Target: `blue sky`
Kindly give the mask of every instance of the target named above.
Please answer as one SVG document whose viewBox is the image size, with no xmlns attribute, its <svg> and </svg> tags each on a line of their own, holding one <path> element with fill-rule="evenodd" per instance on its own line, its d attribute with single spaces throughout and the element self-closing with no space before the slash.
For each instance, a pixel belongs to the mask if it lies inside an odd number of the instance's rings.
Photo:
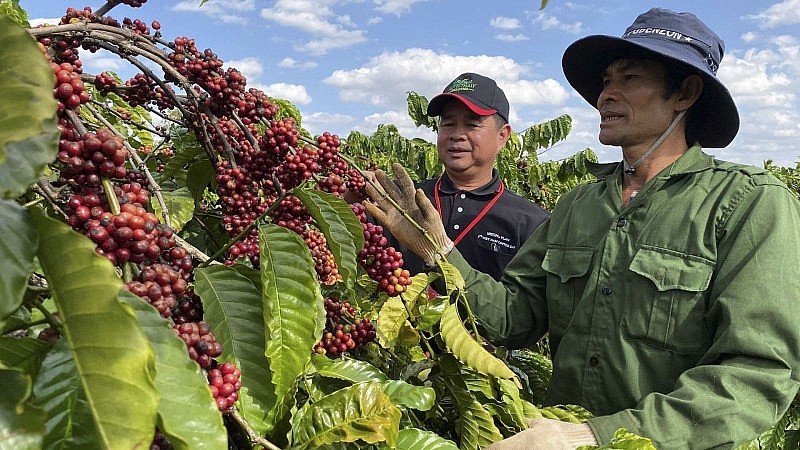
<svg viewBox="0 0 800 450">
<path fill-rule="evenodd" d="M 167 39 L 179 36 L 195 37 L 199 49 L 212 48 L 226 64 L 244 72 L 249 86 L 259 88 L 271 96 L 289 99 L 300 108 L 306 128 L 315 135 L 327 130 L 345 137 L 353 129 L 370 135 L 380 123 L 394 123 L 405 137 L 422 137 L 434 142 L 434 136 L 426 129 L 415 127 L 406 113 L 406 91 L 413 91 L 430 98 L 461 72 L 473 71 L 495 78 L 511 102 L 511 125 L 516 131 L 565 113 L 573 117 L 573 130 L 568 139 L 542 155 L 542 159 L 560 159 L 590 146 L 602 161 L 619 161 L 619 150 L 597 143 L 598 114 L 572 90 L 561 72 L 561 56 L 567 45 L 588 34 L 620 35 L 638 14 L 654 6 L 695 13 L 726 41 L 726 52 L 718 74 L 734 95 L 743 122 L 738 136 L 726 150 L 709 149 L 718 158 L 760 166 L 766 158 L 793 168 L 800 158 L 800 0 L 676 0 L 653 4 L 630 0 L 551 1 L 542 11 L 538 0 L 473 1 L 469 0 L 210 0 L 201 8 L 199 0 L 151 0 L 137 10 L 121 4 L 109 13 L 116 18 L 139 18 L 148 23 L 157 18 Z M 99 8 L 103 1 L 20 0 L 34 23 L 57 20 L 69 6 Z M 110 53 L 81 53 L 87 73 L 113 70 L 126 80 L 135 74 L 131 66 Z"/>
</svg>

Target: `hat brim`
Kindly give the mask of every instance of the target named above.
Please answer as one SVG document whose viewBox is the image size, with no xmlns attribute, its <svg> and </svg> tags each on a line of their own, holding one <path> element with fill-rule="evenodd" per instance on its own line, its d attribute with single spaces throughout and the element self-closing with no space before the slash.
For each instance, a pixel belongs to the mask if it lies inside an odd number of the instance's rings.
<svg viewBox="0 0 800 450">
<path fill-rule="evenodd" d="M 486 116 L 495 114 L 499 111 L 493 108 L 489 108 L 463 96 L 452 93 L 441 93 L 430 100 L 427 110 L 427 115 L 431 117 L 436 117 L 441 115 L 444 107 L 450 99 L 456 99 L 460 101 L 464 104 L 474 113 L 481 116 Z"/>
<path fill-rule="evenodd" d="M 634 39 L 624 39 L 612 36 L 595 35 L 583 38 L 575 42 L 566 49 L 562 58 L 562 66 L 565 76 L 572 87 L 591 105 L 596 108 L 598 99 L 602 89 L 602 79 L 603 73 L 610 63 L 620 58 L 640 54 L 644 51 L 656 57 L 664 57 L 673 61 L 696 68 L 705 80 L 703 91 L 695 106 L 697 123 L 695 137 L 704 148 L 723 148 L 730 144 L 738 132 L 740 122 L 737 108 L 729 91 L 707 68 L 686 63 L 697 59 L 697 50 L 690 46 L 664 45 L 664 40 L 657 38 L 638 37 Z"/>
</svg>

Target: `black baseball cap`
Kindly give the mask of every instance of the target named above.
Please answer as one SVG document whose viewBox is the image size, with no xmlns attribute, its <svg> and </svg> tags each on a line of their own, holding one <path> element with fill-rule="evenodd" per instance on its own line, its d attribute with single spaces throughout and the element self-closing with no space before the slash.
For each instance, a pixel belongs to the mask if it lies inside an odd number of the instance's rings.
<svg viewBox="0 0 800 450">
<path fill-rule="evenodd" d="M 487 77 L 474 73 L 463 73 L 445 87 L 442 93 L 434 97 L 428 104 L 427 115 L 433 117 L 441 115 L 444 106 L 450 98 L 456 98 L 466 105 L 470 110 L 476 114 L 483 116 L 498 114 L 508 123 L 509 103 L 502 89 L 498 87 L 495 81 Z"/>
<path fill-rule="evenodd" d="M 740 121 L 736 106 L 730 93 L 717 76 L 717 71 L 722 60 L 725 48 L 723 40 L 694 15 L 686 12 L 678 13 L 667 9 L 653 8 L 637 17 L 632 25 L 626 29 L 622 37 L 595 35 L 579 39 L 566 49 L 562 59 L 562 68 L 569 83 L 592 106 L 597 107 L 597 101 L 603 88 L 602 75 L 609 64 L 618 59 L 635 55 L 650 54 L 693 68 L 705 81 L 701 96 L 693 107 L 696 124 L 695 139 L 704 147 L 719 148 L 726 147 L 735 137 L 739 129 Z"/>
</svg>

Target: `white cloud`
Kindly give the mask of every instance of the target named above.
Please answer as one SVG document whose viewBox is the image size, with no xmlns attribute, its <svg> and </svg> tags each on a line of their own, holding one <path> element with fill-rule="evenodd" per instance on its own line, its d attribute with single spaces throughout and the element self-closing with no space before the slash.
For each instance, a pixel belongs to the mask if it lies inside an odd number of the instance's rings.
<svg viewBox="0 0 800 450">
<path fill-rule="evenodd" d="M 784 1 L 774 4 L 757 14 L 744 17 L 758 21 L 761 28 L 773 28 L 778 26 L 800 24 L 800 0 L 784 0 Z"/>
<path fill-rule="evenodd" d="M 551 105 L 555 106 L 564 104 L 570 98 L 570 92 L 557 81 L 551 78 L 540 81 L 533 81 L 524 79 L 503 81 L 498 77 L 498 82 L 506 93 L 510 104 L 512 105 Z"/>
<path fill-rule="evenodd" d="M 747 32 L 741 35 L 741 40 L 746 43 L 750 43 L 756 41 L 759 37 L 758 33 L 752 32 Z"/>
<path fill-rule="evenodd" d="M 376 17 L 370 17 L 367 21 L 367 25 L 375 25 L 379 24 L 383 22 L 383 18 L 378 16 L 374 16 Z"/>
<path fill-rule="evenodd" d="M 399 16 L 410 11 L 411 8 L 414 4 L 424 0 L 375 0 L 372 2 L 376 5 L 375 10 L 386 14 L 392 14 Z"/>
<path fill-rule="evenodd" d="M 273 6 L 261 10 L 261 17 L 284 26 L 297 29 L 313 37 L 310 41 L 295 46 L 297 50 L 307 52 L 313 55 L 321 55 L 337 48 L 345 48 L 366 41 L 365 31 L 357 29 L 347 29 L 353 26 L 348 15 L 336 15 L 329 6 L 335 4 L 334 0 L 276 0 Z"/>
<path fill-rule="evenodd" d="M 318 66 L 318 62 L 310 60 L 302 62 L 290 57 L 283 58 L 278 64 L 279 67 L 291 68 L 296 69 L 308 69 L 313 68 Z"/>
<path fill-rule="evenodd" d="M 565 23 L 556 17 L 545 12 L 541 11 L 537 11 L 533 16 L 533 22 L 538 25 L 544 30 L 548 30 L 553 29 L 569 33 L 575 35 L 581 34 L 585 31 L 581 22 L 570 23 L 572 24 Z"/>
<path fill-rule="evenodd" d="M 255 10 L 255 0 L 211 0 L 200 6 L 197 0 L 182 0 L 173 6 L 170 10 L 177 11 L 195 13 L 202 13 L 223 23 L 230 24 L 246 24 L 248 21 L 247 14 L 242 14 Z"/>
<path fill-rule="evenodd" d="M 738 104 L 754 107 L 787 108 L 792 106 L 796 99 L 796 93 L 800 85 L 796 78 L 797 73 L 793 74 L 782 69 L 784 58 L 780 53 L 769 49 L 761 50 L 750 49 L 741 58 L 734 55 L 729 55 L 719 69 L 719 77 L 732 93 Z"/>
<path fill-rule="evenodd" d="M 105 71 L 117 73 L 124 81 L 125 77 L 129 78 L 133 76 L 133 73 L 140 71 L 125 60 L 124 62 L 119 56 L 105 50 L 101 49 L 94 53 L 81 49 L 80 52 L 80 59 L 83 65 L 85 73 L 98 74 Z"/>
<path fill-rule="evenodd" d="M 570 92 L 554 79 L 538 80 L 524 79 L 529 69 L 507 57 L 482 55 L 474 56 L 459 56 L 437 53 L 428 49 L 413 48 L 400 52 L 386 52 L 373 58 L 364 66 L 348 70 L 335 70 L 323 83 L 338 89 L 339 97 L 343 102 L 367 104 L 387 108 L 387 112 L 365 117 L 365 123 L 373 128 L 379 123 L 395 123 L 404 136 L 414 137 L 425 131 L 410 131 L 416 129 L 406 112 L 398 113 L 407 110 L 406 97 L 408 91 L 413 91 L 430 99 L 441 91 L 450 81 L 463 72 L 476 72 L 495 79 L 506 94 L 511 105 L 511 123 L 519 123 L 518 109 L 534 106 L 562 106 L 570 97 Z"/>
<path fill-rule="evenodd" d="M 409 116 L 406 110 L 399 111 L 393 110 L 367 115 L 356 129 L 361 132 L 368 135 L 374 133 L 377 129 L 378 125 L 385 124 L 391 124 L 397 127 L 399 135 L 409 139 L 416 138 L 421 138 L 433 143 L 437 142 L 435 133 L 426 127 L 421 126 L 417 127 Z"/>
<path fill-rule="evenodd" d="M 297 105 L 305 105 L 311 103 L 312 99 L 306 90 L 305 86 L 285 83 L 275 83 L 259 88 L 271 97 L 279 98 L 288 100 Z"/>
<path fill-rule="evenodd" d="M 514 18 L 499 16 L 498 17 L 492 18 L 490 22 L 490 26 L 501 29 L 507 30 L 511 30 L 520 28 L 521 24 L 519 20 Z"/>
<path fill-rule="evenodd" d="M 301 111 L 302 115 L 302 126 L 314 135 L 318 135 L 325 131 L 337 134 L 341 137 L 345 137 L 349 130 L 356 130 L 356 120 L 351 116 L 344 114 L 338 113 L 316 112 L 308 114 Z"/>
<path fill-rule="evenodd" d="M 227 67 L 231 67 L 237 69 L 247 80 L 249 88 L 251 83 L 257 83 L 263 72 L 263 66 L 257 57 L 246 57 L 239 60 L 232 60 L 226 62 Z"/>
<path fill-rule="evenodd" d="M 509 42 L 515 42 L 524 41 L 529 39 L 528 37 L 522 34 L 498 34 L 493 37 L 499 40 Z"/>
</svg>

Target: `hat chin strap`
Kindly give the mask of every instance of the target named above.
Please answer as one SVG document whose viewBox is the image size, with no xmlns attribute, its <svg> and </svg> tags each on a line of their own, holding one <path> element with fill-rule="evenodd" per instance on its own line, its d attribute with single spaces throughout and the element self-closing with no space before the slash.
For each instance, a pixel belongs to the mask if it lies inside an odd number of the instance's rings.
<svg viewBox="0 0 800 450">
<path fill-rule="evenodd" d="M 632 164 L 628 163 L 623 154 L 622 161 L 623 161 L 624 173 L 630 175 L 635 173 L 636 169 L 643 163 L 645 159 L 653 153 L 674 130 L 683 116 L 684 116 L 687 110 L 684 110 L 679 112 L 677 116 L 673 120 L 670 125 L 654 143 Z"/>
</svg>

